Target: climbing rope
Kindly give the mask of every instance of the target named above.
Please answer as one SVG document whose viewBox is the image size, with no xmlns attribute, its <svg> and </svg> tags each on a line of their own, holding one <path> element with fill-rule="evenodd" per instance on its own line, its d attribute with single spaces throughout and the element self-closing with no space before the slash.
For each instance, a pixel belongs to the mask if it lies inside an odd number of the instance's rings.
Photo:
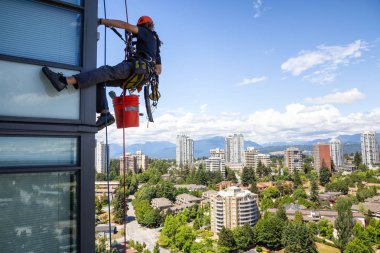
<svg viewBox="0 0 380 253">
<path fill-rule="evenodd" d="M 108 134 L 108 113 L 105 113 L 106 134 L 106 162 L 107 182 L 107 187 L 108 207 L 108 217 L 109 223 L 108 221 L 109 229 L 109 249 L 111 253 L 112 251 L 112 244 L 111 217 L 111 213 L 110 192 L 110 181 L 109 160 L 109 155 Z M 107 57 L 107 33 L 106 26 L 104 26 L 104 66 L 106 65 Z M 103 0 L 104 16 L 105 20 L 107 18 L 106 5 L 106 4 L 105 0 Z M 107 102 L 106 93 L 106 84 L 105 82 L 103 86 L 104 92 L 104 104 L 106 100 Z"/>
</svg>

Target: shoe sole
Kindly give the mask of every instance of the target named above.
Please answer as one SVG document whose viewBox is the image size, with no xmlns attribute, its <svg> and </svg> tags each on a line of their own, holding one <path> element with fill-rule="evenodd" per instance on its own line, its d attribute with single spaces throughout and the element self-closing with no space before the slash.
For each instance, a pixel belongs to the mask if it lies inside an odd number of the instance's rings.
<svg viewBox="0 0 380 253">
<path fill-rule="evenodd" d="M 45 67 L 42 68 L 42 70 L 45 75 L 53 86 L 58 92 L 62 91 L 66 86 L 65 84 L 62 88 L 62 82 L 55 80 L 52 76 L 51 77 L 52 73 L 56 74 L 49 69 L 49 68 L 45 66 Z"/>
<path fill-rule="evenodd" d="M 98 131 L 99 131 L 106 127 L 107 124 L 109 126 L 115 123 L 115 119 L 113 119 L 106 122 L 108 123 L 103 125 L 98 126 Z"/>
</svg>

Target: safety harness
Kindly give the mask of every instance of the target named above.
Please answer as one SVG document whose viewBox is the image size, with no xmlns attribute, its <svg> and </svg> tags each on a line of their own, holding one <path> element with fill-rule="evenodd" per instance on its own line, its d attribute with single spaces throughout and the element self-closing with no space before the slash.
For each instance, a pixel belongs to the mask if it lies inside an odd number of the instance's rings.
<svg viewBox="0 0 380 253">
<path fill-rule="evenodd" d="M 149 95 L 149 99 L 153 101 L 153 106 L 156 106 L 159 99 L 160 99 L 161 95 L 158 89 L 159 81 L 158 76 L 155 72 L 155 64 L 150 56 L 142 52 L 136 53 L 136 47 L 135 49 L 136 42 L 134 39 L 137 37 L 131 33 L 126 34 L 126 40 L 122 36 L 115 28 L 111 27 L 111 30 L 117 34 L 126 44 L 125 55 L 126 60 L 134 63 L 134 69 L 132 74 L 128 79 L 124 80 L 122 88 L 124 91 L 127 90 L 131 93 L 137 89 L 139 93 L 144 85 L 150 85 L 151 90 Z M 159 38 L 156 32 L 154 30 L 153 33 L 157 40 L 157 48 L 159 54 L 160 52 L 160 48 L 162 43 Z"/>
</svg>

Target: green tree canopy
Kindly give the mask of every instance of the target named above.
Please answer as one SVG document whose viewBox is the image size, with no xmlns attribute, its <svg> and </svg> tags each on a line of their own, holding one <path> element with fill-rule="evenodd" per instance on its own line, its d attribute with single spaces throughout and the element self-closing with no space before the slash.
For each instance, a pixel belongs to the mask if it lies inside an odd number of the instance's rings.
<svg viewBox="0 0 380 253">
<path fill-rule="evenodd" d="M 312 233 L 304 223 L 295 222 L 289 221 L 291 222 L 287 222 L 284 228 L 282 236 L 282 242 L 285 247 L 285 253 L 291 253 L 295 252 L 300 253 L 316 253 L 318 252 L 314 241 L 314 237 Z"/>
</svg>

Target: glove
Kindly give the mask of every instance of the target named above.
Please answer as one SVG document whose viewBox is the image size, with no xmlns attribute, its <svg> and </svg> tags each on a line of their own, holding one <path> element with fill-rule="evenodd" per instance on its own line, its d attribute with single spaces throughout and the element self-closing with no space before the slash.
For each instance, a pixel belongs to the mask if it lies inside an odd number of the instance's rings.
<svg viewBox="0 0 380 253">
<path fill-rule="evenodd" d="M 97 25 L 100 26 L 98 25 L 102 25 L 102 20 L 104 19 L 101 18 L 99 19 L 98 20 Z"/>
</svg>

